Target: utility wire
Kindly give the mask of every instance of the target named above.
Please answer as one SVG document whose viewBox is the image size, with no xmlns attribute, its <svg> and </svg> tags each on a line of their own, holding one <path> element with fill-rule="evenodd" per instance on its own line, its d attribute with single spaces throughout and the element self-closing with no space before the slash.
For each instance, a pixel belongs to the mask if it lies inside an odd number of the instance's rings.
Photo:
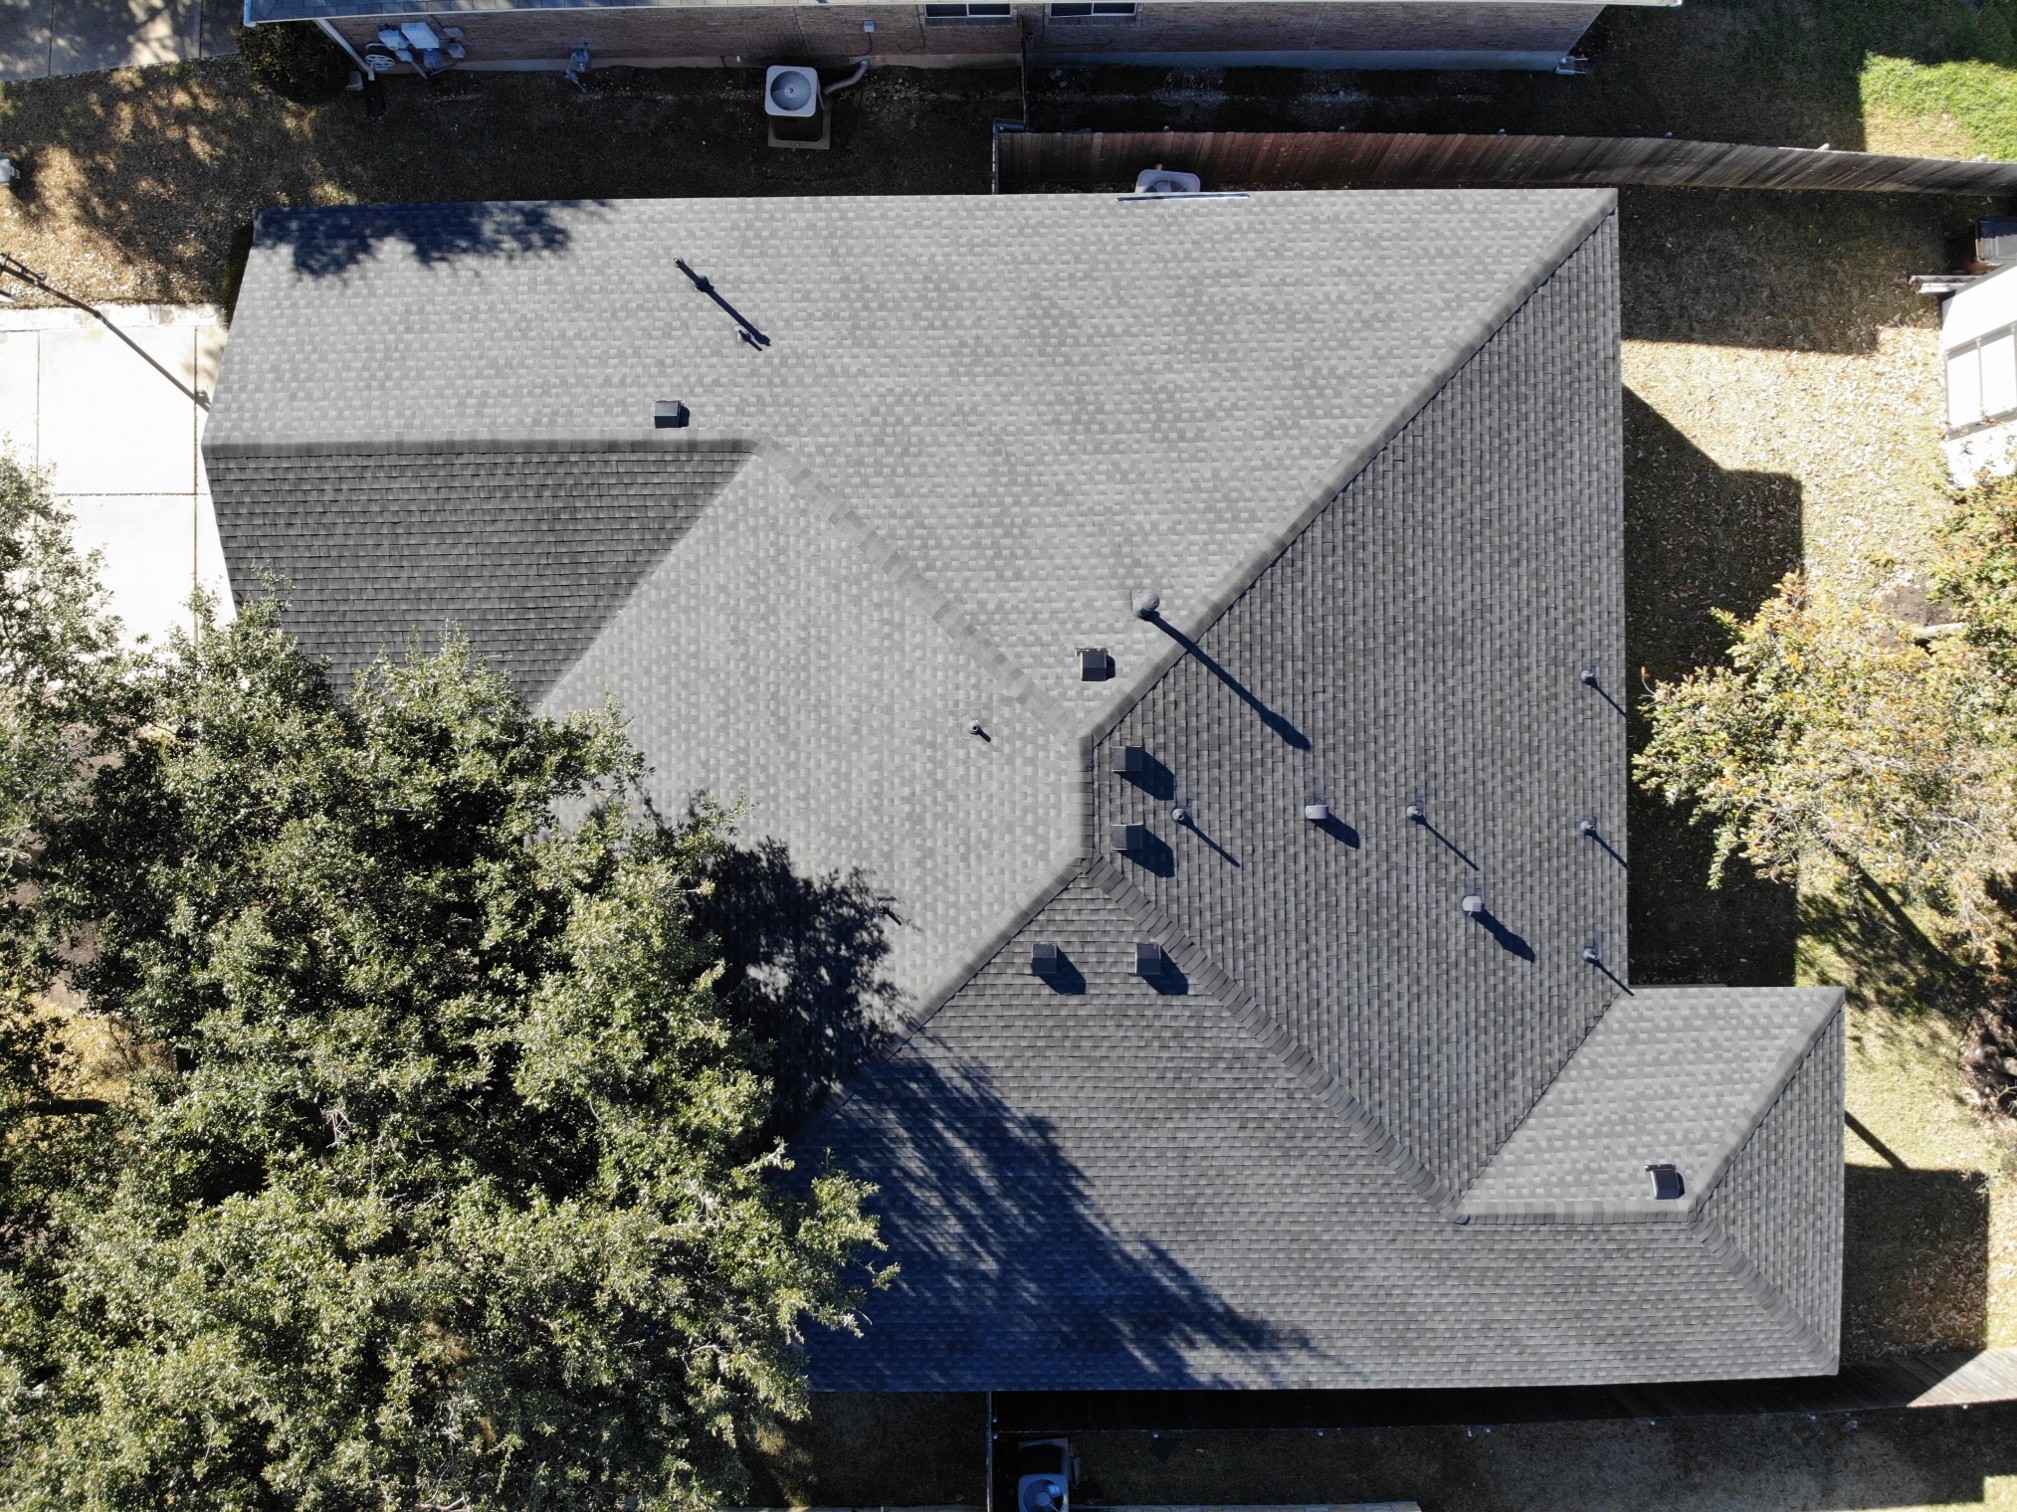
<svg viewBox="0 0 2017 1512">
<path fill-rule="evenodd" d="M 133 340 L 129 335 L 95 307 L 54 286 L 43 276 L 7 253 L 0 252 L 0 272 L 35 287 L 58 300 L 90 315 L 102 324 L 172 384 L 196 406 L 206 411 L 210 408 L 209 397 L 200 390 L 192 389 Z"/>
</svg>

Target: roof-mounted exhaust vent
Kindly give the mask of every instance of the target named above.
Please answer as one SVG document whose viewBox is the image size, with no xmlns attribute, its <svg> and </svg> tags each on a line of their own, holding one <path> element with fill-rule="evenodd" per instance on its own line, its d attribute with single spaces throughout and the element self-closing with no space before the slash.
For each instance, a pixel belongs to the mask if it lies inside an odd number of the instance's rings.
<svg viewBox="0 0 2017 1512">
<path fill-rule="evenodd" d="M 1595 967 L 1602 967 L 1603 961 L 1599 949 L 1594 944 L 1585 947 L 1581 953 L 1581 959 L 1585 964 Z"/>
<path fill-rule="evenodd" d="M 1655 1198 L 1659 1200 L 1678 1200 L 1685 1194 L 1685 1183 L 1676 1166 L 1670 1163 L 1652 1163 L 1645 1168 L 1652 1177 Z"/>
<path fill-rule="evenodd" d="M 1136 617 L 1145 620 L 1152 620 L 1158 616 L 1160 608 L 1160 595 L 1153 590 L 1145 589 L 1134 592 L 1131 602 L 1132 611 Z"/>
<path fill-rule="evenodd" d="M 1058 945 L 1053 942 L 1035 942 L 1032 947 L 1031 970 L 1037 976 L 1047 978 L 1057 975 L 1061 969 L 1062 954 Z"/>
<path fill-rule="evenodd" d="M 1146 826 L 1129 824 L 1111 826 L 1111 840 L 1113 851 L 1123 855 L 1133 855 L 1147 849 L 1148 833 Z"/>
<path fill-rule="evenodd" d="M 1157 978 L 1166 974 L 1170 965 L 1170 959 L 1166 951 L 1159 944 L 1152 942 L 1137 942 L 1135 949 L 1135 975 L 1146 978 Z"/>
<path fill-rule="evenodd" d="M 1088 682 L 1110 680 L 1115 674 L 1115 660 L 1105 648 L 1080 648 L 1081 680 Z"/>
<path fill-rule="evenodd" d="M 1580 836 L 1587 839 L 1594 839 L 1598 837 L 1599 829 L 1597 822 L 1592 818 L 1585 818 L 1579 822 L 1577 829 Z"/>
<path fill-rule="evenodd" d="M 1116 774 L 1126 777 L 1139 777 L 1145 775 L 1149 768 L 1149 757 L 1145 745 L 1126 745 L 1121 748 L 1115 757 L 1113 769 Z"/>
<path fill-rule="evenodd" d="M 1485 910 L 1485 902 L 1480 894 L 1473 892 L 1464 895 L 1461 900 L 1462 911 L 1468 916 L 1476 918 L 1484 914 Z"/>
<path fill-rule="evenodd" d="M 691 417 L 690 410 L 683 402 L 676 400 L 656 401 L 654 406 L 653 423 L 656 429 L 689 427 Z"/>
<path fill-rule="evenodd" d="M 1158 167 L 1143 170 L 1138 174 L 1134 192 L 1138 195 L 1198 194 L 1201 189 L 1201 180 L 1198 174 Z"/>
<path fill-rule="evenodd" d="M 1598 684 L 1598 674 L 1596 666 L 1585 664 L 1579 672 L 1579 679 L 1582 684 L 1588 687 L 1595 688 Z"/>
<path fill-rule="evenodd" d="M 1419 825 L 1426 824 L 1426 814 L 1425 807 L 1419 802 L 1413 802 L 1408 805 L 1405 811 L 1405 816 L 1409 822 Z"/>
<path fill-rule="evenodd" d="M 1322 824 L 1330 819 L 1330 808 L 1324 799 L 1311 799 L 1303 806 L 1303 816 L 1306 821 L 1316 824 Z"/>
</svg>

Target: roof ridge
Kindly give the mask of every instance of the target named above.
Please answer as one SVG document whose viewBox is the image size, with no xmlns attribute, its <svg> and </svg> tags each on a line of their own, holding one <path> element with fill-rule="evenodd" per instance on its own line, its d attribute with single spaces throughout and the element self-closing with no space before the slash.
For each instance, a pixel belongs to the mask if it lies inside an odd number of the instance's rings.
<svg viewBox="0 0 2017 1512">
<path fill-rule="evenodd" d="M 1510 280 L 1506 292 L 1439 353 L 1419 383 L 1396 404 L 1389 421 L 1344 457 L 1328 483 L 1300 507 L 1284 527 L 1272 533 L 1227 574 L 1200 608 L 1179 621 L 1165 609 L 1158 616 L 1175 633 L 1171 644 L 1105 706 L 1088 732 L 1095 742 L 1109 735 L 1188 651 L 1254 583 L 1328 509 L 1569 260 L 1617 216 L 1616 190 L 1604 191 L 1593 209 L 1573 223 Z"/>
<path fill-rule="evenodd" d="M 1325 1071 L 1293 1034 L 1261 1006 L 1255 994 L 1223 969 L 1173 919 L 1103 856 L 1086 864 L 1086 878 L 1130 914 L 1190 978 L 1228 1010 L 1235 1023 L 1278 1060 L 1294 1080 L 1357 1134 L 1403 1183 L 1441 1211 L 1454 1213 L 1456 1194 L 1347 1089 L 1335 1074 Z"/>
<path fill-rule="evenodd" d="M 1470 1198 L 1501 1156 L 1604 1025 L 1635 993 L 1628 987 L 1614 998 L 1543 1085 L 1457 1200 L 1467 1219 L 1540 1222 L 1577 1221 L 1594 1216 L 1613 1220 L 1669 1214 L 1692 1217 L 1703 1213 L 1734 1163 L 1755 1138 L 1765 1119 L 1790 1088 L 1791 1082 L 1842 1009 L 1847 993 L 1842 988 L 1777 989 L 1832 994 L 1815 1000 L 1826 1005 L 1807 1032 L 1782 1049 L 1763 1084 L 1765 1091 L 1745 1110 L 1736 1126 L 1739 1132 L 1704 1178 L 1693 1183 L 1683 1202 L 1652 1199 Z M 1661 987 L 1661 992 L 1719 992 L 1733 989 L 1705 984 Z"/>
<path fill-rule="evenodd" d="M 1738 1244 L 1721 1221 L 1707 1214 L 1696 1214 L 1693 1225 L 1704 1247 L 1774 1323 L 1778 1324 L 1794 1342 L 1806 1349 L 1825 1374 L 1839 1368 L 1839 1350 L 1803 1319 L 1789 1297 L 1763 1273 L 1749 1254 Z"/>
<path fill-rule="evenodd" d="M 1015 701 L 1058 736 L 1069 737 L 1078 730 L 1054 699 L 979 629 L 943 591 L 939 589 L 909 557 L 875 530 L 855 509 L 817 479 L 811 466 L 770 435 L 757 435 L 751 443 L 752 453 L 773 467 L 804 503 L 818 510 L 822 521 L 848 541 L 872 567 L 894 584 Z"/>
</svg>

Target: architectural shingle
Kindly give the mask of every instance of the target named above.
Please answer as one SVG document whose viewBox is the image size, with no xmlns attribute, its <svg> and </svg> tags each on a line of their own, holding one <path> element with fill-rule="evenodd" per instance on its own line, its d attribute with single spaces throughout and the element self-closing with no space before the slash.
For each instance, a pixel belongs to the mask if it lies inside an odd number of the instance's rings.
<svg viewBox="0 0 2017 1512">
<path fill-rule="evenodd" d="M 287 574 L 303 639 L 344 665 L 453 616 L 548 710 L 621 703 L 666 808 L 711 791 L 810 874 L 858 872 L 888 898 L 886 1053 L 847 1076 L 799 1143 L 874 1182 L 898 1282 L 870 1299 L 866 1335 L 812 1340 L 815 1383 L 831 1389 L 1476 1385 L 1792 1374 L 1833 1369 L 1840 1262 L 1840 993 L 1628 986 L 1616 225 L 1608 192 L 1290 194 L 1172 203 L 1073 197 L 372 207 L 263 216 L 205 449 L 235 582 L 263 563 Z M 760 348 L 673 264 L 683 258 L 771 342 Z M 1653 1199 L 1647 1164 L 1677 1164 L 1687 1195 Z M 685 402 L 691 428 L 652 432 L 654 401 Z M 1114 677 L 1082 680 L 1087 647 L 1111 654 Z M 1050 977 L 1030 969 L 1036 943 L 1062 952 Z M 1118 855 L 1111 831 L 1130 824 L 1146 843 Z"/>
</svg>

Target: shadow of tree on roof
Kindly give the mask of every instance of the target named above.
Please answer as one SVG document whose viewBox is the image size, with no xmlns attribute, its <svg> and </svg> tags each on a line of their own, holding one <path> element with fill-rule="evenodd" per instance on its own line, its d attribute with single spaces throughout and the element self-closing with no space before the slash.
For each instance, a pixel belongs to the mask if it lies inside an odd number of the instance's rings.
<svg viewBox="0 0 2017 1512">
<path fill-rule="evenodd" d="M 567 200 L 535 203 L 494 202 L 369 205 L 337 210 L 274 210 L 263 212 L 257 221 L 256 248 L 291 248 L 293 268 L 314 278 L 342 273 L 391 243 L 403 243 L 416 261 L 429 266 L 467 257 L 502 257 L 565 251 L 572 238 L 571 216 L 593 216 L 607 209 L 607 201 Z"/>
<path fill-rule="evenodd" d="M 826 1334 L 812 1341 L 815 1387 L 870 1391 L 942 1370 L 955 1385 L 979 1379 L 1051 1378 L 1046 1363 L 1091 1363 L 1107 1380 L 1142 1386 L 1211 1386 L 1219 1382 L 1189 1364 L 1194 1352 L 1238 1357 L 1249 1378 L 1309 1361 L 1316 1349 L 1304 1336 L 1243 1314 L 1151 1238 L 1124 1234 L 1102 1213 L 1090 1183 L 1047 1120 L 1018 1109 L 984 1066 L 898 1047 L 903 1003 L 886 971 L 895 900 L 861 871 L 802 874 L 782 841 L 731 838 L 707 866 L 711 890 L 696 907 L 696 921 L 718 941 L 727 969 L 718 992 L 740 1024 L 769 1049 L 776 1101 L 771 1127 L 793 1144 L 799 1182 L 829 1165 L 879 1185 L 869 1205 L 880 1216 L 889 1252 L 874 1261 L 902 1267 L 893 1287 L 869 1294 L 865 1337 Z M 1035 1001 L 1082 1005 L 1070 991 Z M 937 1044 L 927 1026 L 914 1044 L 928 1051 Z M 833 1101 L 845 1081 L 847 1102 Z"/>
<path fill-rule="evenodd" d="M 899 991 L 885 974 L 893 900 L 858 870 L 805 876 L 793 868 L 787 846 L 772 838 L 725 846 L 707 867 L 712 889 L 696 908 L 697 922 L 719 942 L 726 970 L 717 992 L 738 1022 L 767 1048 L 774 1087 L 772 1130 L 783 1134 L 795 1129 L 862 1063 L 885 1048 L 899 1023 Z"/>
<path fill-rule="evenodd" d="M 918 1053 L 902 1051 L 865 1073 L 844 1117 L 822 1121 L 805 1131 L 803 1165 L 822 1157 L 881 1186 L 872 1202 L 899 1273 L 891 1286 L 868 1297 L 864 1335 L 821 1334 L 809 1341 L 815 1387 L 869 1392 L 937 1377 L 951 1389 L 983 1379 L 999 1386 L 1205 1387 L 1240 1383 L 1194 1362 L 1199 1356 L 1237 1359 L 1244 1382 L 1275 1380 L 1315 1360 L 1321 1351 L 1305 1334 L 1243 1313 L 1154 1239 L 1122 1232 L 1101 1209 L 1098 1196 L 1048 1120 L 1017 1109 L 985 1067 L 938 1052 L 926 1029 Z"/>
</svg>

